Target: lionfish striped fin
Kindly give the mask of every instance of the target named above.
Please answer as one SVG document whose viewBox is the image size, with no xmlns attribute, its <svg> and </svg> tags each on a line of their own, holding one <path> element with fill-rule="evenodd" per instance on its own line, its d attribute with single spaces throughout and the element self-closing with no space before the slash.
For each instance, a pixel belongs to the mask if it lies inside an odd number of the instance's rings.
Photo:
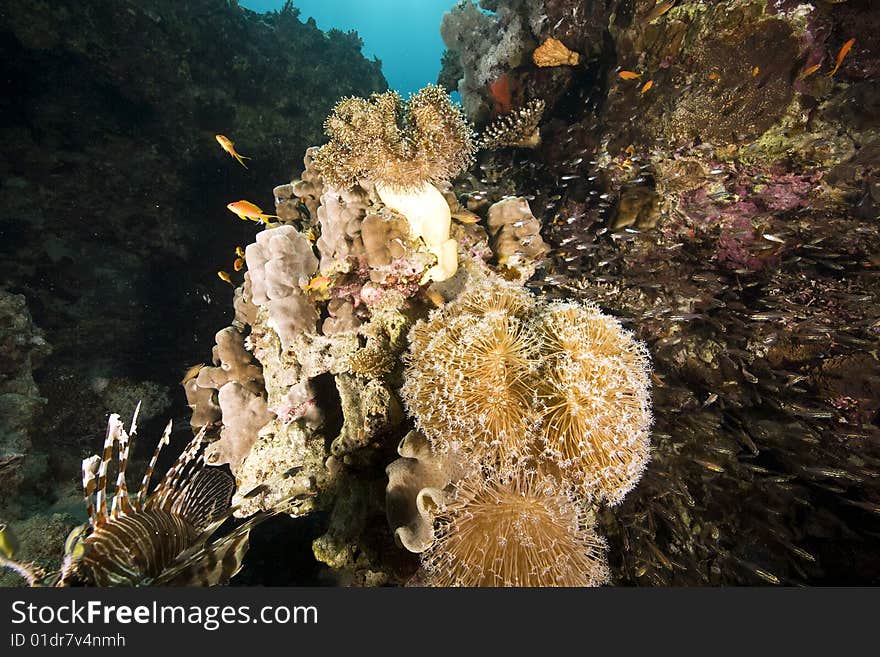
<svg viewBox="0 0 880 657">
<path fill-rule="evenodd" d="M 201 533 L 219 521 L 221 523 L 230 516 L 230 504 L 235 488 L 235 480 L 226 470 L 209 466 L 203 466 L 191 475 L 172 501 L 169 511 L 185 519 Z"/>
<path fill-rule="evenodd" d="M 84 496 L 84 500 L 90 525 L 95 528 L 95 514 L 96 510 L 94 496 L 97 485 L 97 472 L 100 461 L 100 456 L 94 455 L 82 461 L 83 488 Z"/>
<path fill-rule="evenodd" d="M 232 577 L 240 571 L 243 559 L 249 547 L 249 535 L 252 528 L 257 524 L 274 515 L 274 512 L 265 512 L 250 519 L 229 533 L 211 543 L 200 543 L 179 555 L 174 564 L 164 570 L 159 576 L 149 583 L 150 586 L 214 586 L 227 584 Z"/>
<path fill-rule="evenodd" d="M 122 427 L 118 414 L 111 414 L 108 423 L 107 432 L 105 438 L 101 460 L 98 471 L 95 500 L 95 523 L 98 527 L 107 521 L 107 474 L 109 463 L 112 458 L 114 444 Z"/>
<path fill-rule="evenodd" d="M 150 482 L 153 473 L 163 446 L 170 444 L 170 436 L 172 428 L 172 422 L 170 419 L 156 447 L 152 457 L 142 479 L 141 485 L 135 499 L 135 507 L 141 509 L 146 501 Z"/>
<path fill-rule="evenodd" d="M 190 549 L 180 554 L 173 565 L 164 570 L 162 574 L 153 581 L 149 582 L 149 586 L 206 586 L 225 585 L 240 569 L 243 558 L 249 546 L 249 533 L 257 525 L 277 515 L 291 512 L 298 503 L 314 495 L 310 492 L 291 496 L 278 503 L 274 508 L 255 514 L 227 534 L 212 542 L 207 541 L 224 521 L 233 516 L 238 507 L 231 507 L 209 527 L 205 529 L 200 540 Z"/>
<path fill-rule="evenodd" d="M 182 452 L 175 463 L 168 470 L 164 478 L 150 496 L 148 503 L 150 508 L 159 508 L 168 510 L 171 503 L 187 480 L 194 474 L 194 470 L 201 465 L 202 461 L 199 457 L 205 442 L 205 429 L 204 426 Z"/>
<path fill-rule="evenodd" d="M 119 443 L 118 450 L 118 460 L 119 460 L 115 494 L 111 506 L 111 518 L 118 518 L 120 514 L 130 513 L 132 509 L 127 489 L 126 472 L 132 443 L 137 430 L 137 417 L 142 403 L 138 402 L 130 424 L 130 434 L 122 426 L 117 437 Z"/>
</svg>

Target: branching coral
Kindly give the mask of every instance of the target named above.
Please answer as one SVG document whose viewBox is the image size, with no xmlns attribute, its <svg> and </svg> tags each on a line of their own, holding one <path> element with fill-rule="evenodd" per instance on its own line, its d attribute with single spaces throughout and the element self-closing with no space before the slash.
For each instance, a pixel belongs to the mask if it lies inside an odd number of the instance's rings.
<svg viewBox="0 0 880 657">
<path fill-rule="evenodd" d="M 535 99 L 521 107 L 501 116 L 483 131 L 480 141 L 480 147 L 492 150 L 504 147 L 536 148 L 542 142 L 538 125 L 542 118 L 545 106 L 545 102 L 541 99 Z"/>
<path fill-rule="evenodd" d="M 429 584 L 436 586 L 598 586 L 608 582 L 609 572 L 605 557 L 606 544 L 594 531 L 592 524 L 576 501 L 562 490 L 555 479 L 531 473 L 518 473 L 508 479 L 487 481 L 480 476 L 465 479 L 457 483 L 438 516 L 439 528 L 436 540 L 423 554 L 422 559 Z"/>
<path fill-rule="evenodd" d="M 652 420 L 649 402 L 649 366 L 647 352 L 617 321 L 589 305 L 558 302 L 550 305 L 541 315 L 541 327 L 545 365 L 537 391 L 544 406 L 543 436 L 549 459 L 561 467 L 563 473 L 585 493 L 612 504 L 619 503 L 640 477 L 650 454 L 649 431 Z"/>
</svg>

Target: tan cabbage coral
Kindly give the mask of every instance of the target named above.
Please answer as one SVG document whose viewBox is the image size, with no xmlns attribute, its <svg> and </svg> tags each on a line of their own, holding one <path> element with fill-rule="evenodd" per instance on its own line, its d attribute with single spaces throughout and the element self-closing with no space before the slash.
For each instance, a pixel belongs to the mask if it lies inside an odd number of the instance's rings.
<svg viewBox="0 0 880 657">
<path fill-rule="evenodd" d="M 541 99 L 533 99 L 523 106 L 503 115 L 484 129 L 480 139 L 480 147 L 492 150 L 507 147 L 534 148 L 541 144 L 539 125 L 545 108 L 545 102 Z"/>
<path fill-rule="evenodd" d="M 605 556 L 607 548 L 604 540 L 597 535 L 582 508 L 552 477 L 520 472 L 505 480 L 486 480 L 479 476 L 467 478 L 457 483 L 437 517 L 439 528 L 435 542 L 421 555 L 427 583 L 434 586 L 598 586 L 609 582 L 609 572 Z"/>
<path fill-rule="evenodd" d="M 457 244 L 450 236 L 451 213 L 441 193 L 432 183 L 448 180 L 469 166 L 475 151 L 471 130 L 459 107 L 453 103 L 442 87 L 429 85 L 412 96 L 404 105 L 397 93 L 392 91 L 373 95 L 370 99 L 346 98 L 339 102 L 325 123 L 325 131 L 331 140 L 314 153 L 312 162 L 327 184 L 344 190 L 351 188 L 363 179 L 374 181 L 378 197 L 389 208 L 405 216 L 414 235 L 423 239 L 428 249 L 437 259 L 437 265 L 427 271 L 422 282 L 447 280 L 457 271 Z"/>
<path fill-rule="evenodd" d="M 529 436 L 533 435 L 538 418 L 533 379 L 539 356 L 534 330 L 521 315 L 534 304 L 529 295 L 521 289 L 496 283 L 491 286 L 479 286 L 465 293 L 455 302 L 432 312 L 427 322 L 418 322 L 410 333 L 410 349 L 401 396 L 419 428 L 428 438 L 437 453 L 466 451 L 478 461 L 508 466 L 526 454 Z"/>
<path fill-rule="evenodd" d="M 649 391 L 649 361 L 646 349 L 613 318 L 602 314 L 597 308 L 585 304 L 558 302 L 550 305 L 542 314 L 540 321 L 545 362 L 538 390 L 539 397 L 545 408 L 542 429 L 547 457 L 561 468 L 564 475 L 586 495 L 611 504 L 618 504 L 640 478 L 650 454 L 649 431 L 652 422 Z"/>
<path fill-rule="evenodd" d="M 487 224 L 492 249 L 498 264 L 523 270 L 524 277 L 528 278 L 533 274 L 543 256 L 549 252 L 550 248 L 543 240 L 540 234 L 540 223 L 533 215 L 526 199 L 517 197 L 508 197 L 494 204 L 489 208 Z"/>
<path fill-rule="evenodd" d="M 450 459 L 436 456 L 431 450 L 426 438 L 414 430 L 407 434 L 398 447 L 400 458 L 391 463 L 386 469 L 388 484 L 386 488 L 386 505 L 389 524 L 393 528 L 396 542 L 411 552 L 420 554 L 434 542 L 433 521 L 436 510 L 444 505 L 445 497 L 443 490 L 454 476 L 455 467 Z"/>
<path fill-rule="evenodd" d="M 569 49 L 560 41 L 552 37 L 546 39 L 540 46 L 533 51 L 532 59 L 535 64 L 540 67 L 551 67 L 563 65 L 567 65 L 576 66 L 580 61 L 580 54 Z"/>
</svg>

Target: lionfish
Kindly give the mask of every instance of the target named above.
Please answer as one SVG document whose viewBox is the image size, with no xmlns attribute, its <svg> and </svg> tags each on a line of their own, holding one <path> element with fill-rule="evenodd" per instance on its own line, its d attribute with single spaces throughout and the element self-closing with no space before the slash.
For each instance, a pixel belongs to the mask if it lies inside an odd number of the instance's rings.
<svg viewBox="0 0 880 657">
<path fill-rule="evenodd" d="M 27 577 L 30 583 L 55 580 L 55 586 L 209 586 L 226 584 L 240 569 L 249 544 L 250 530 L 258 523 L 278 513 L 292 511 L 303 495 L 285 500 L 272 510 L 259 513 L 224 535 L 212 540 L 216 531 L 236 510 L 230 503 L 237 484 L 227 470 L 207 465 L 204 458 L 205 432 L 201 430 L 186 447 L 158 485 L 150 491 L 150 481 L 162 448 L 170 442 L 171 422 L 166 426 L 143 477 L 139 490 L 131 497 L 126 482 L 126 472 L 138 414 L 136 408 L 129 435 L 115 413 L 110 416 L 102 456 L 95 455 L 84 460 L 82 466 L 84 495 L 88 513 L 88 523 L 72 531 L 66 542 L 64 559 L 60 572 L 49 578 Z M 108 473 L 115 450 L 119 458 L 115 492 L 109 500 L 107 495 Z M 5 565 L 21 572 L 24 566 L 6 561 Z"/>
</svg>

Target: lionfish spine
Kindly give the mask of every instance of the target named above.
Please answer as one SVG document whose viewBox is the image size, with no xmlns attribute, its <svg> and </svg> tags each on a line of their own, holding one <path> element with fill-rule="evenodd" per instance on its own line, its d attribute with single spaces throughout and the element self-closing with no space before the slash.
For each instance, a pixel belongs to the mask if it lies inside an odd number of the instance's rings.
<svg viewBox="0 0 880 657">
<path fill-rule="evenodd" d="M 131 448 L 137 429 L 137 420 L 141 404 L 139 401 L 134 411 L 130 426 L 130 434 L 122 427 L 117 438 L 119 442 L 118 453 L 118 470 L 115 491 L 111 507 L 111 518 L 118 518 L 121 513 L 125 514 L 132 511 L 127 489 L 126 472 Z"/>
<path fill-rule="evenodd" d="M 135 499 L 135 506 L 141 508 L 146 499 L 151 478 L 163 447 L 170 443 L 170 436 L 172 428 L 172 422 L 170 419 L 158 443 L 145 472 L 139 490 Z"/>
<path fill-rule="evenodd" d="M 107 521 L 107 495 L 106 491 L 108 466 L 113 454 L 113 446 L 117 439 L 122 426 L 118 414 L 111 414 L 108 423 L 100 465 L 98 471 L 95 500 L 95 524 L 100 525 Z"/>
<path fill-rule="evenodd" d="M 94 455 L 82 461 L 83 487 L 85 504 L 90 525 L 95 528 L 95 511 L 94 496 L 97 485 L 97 471 L 100 461 L 100 457 Z"/>
<path fill-rule="evenodd" d="M 204 426 L 196 436 L 187 446 L 173 465 L 169 469 L 164 479 L 157 487 L 150 501 L 150 507 L 166 509 L 170 500 L 179 492 L 181 482 L 186 481 L 194 469 L 201 464 L 200 452 L 204 441 L 205 429 Z"/>
</svg>

